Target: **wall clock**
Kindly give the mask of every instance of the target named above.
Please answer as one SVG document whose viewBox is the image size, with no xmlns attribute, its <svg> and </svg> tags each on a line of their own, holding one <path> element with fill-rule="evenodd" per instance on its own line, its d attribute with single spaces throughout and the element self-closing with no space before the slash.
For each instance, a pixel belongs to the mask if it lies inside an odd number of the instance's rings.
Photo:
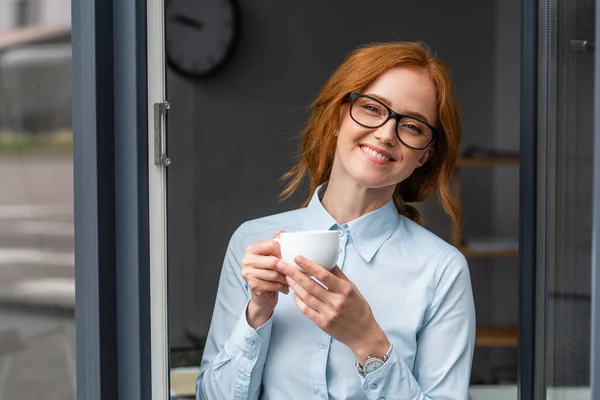
<svg viewBox="0 0 600 400">
<path fill-rule="evenodd" d="M 169 0 L 166 5 L 166 54 L 167 64 L 177 72 L 185 76 L 195 78 L 209 76 L 215 73 L 229 60 L 237 42 L 240 28 L 240 15 L 239 6 L 236 0 Z"/>
</svg>

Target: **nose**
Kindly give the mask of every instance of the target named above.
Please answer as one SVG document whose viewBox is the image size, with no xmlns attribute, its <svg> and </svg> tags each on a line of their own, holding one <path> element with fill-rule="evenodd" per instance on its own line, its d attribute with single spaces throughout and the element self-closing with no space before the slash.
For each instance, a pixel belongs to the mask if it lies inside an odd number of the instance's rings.
<svg viewBox="0 0 600 400">
<path fill-rule="evenodd" d="M 385 124 L 376 129 L 374 136 L 381 142 L 388 145 L 393 146 L 397 143 L 396 128 L 396 119 L 390 118 Z"/>
</svg>

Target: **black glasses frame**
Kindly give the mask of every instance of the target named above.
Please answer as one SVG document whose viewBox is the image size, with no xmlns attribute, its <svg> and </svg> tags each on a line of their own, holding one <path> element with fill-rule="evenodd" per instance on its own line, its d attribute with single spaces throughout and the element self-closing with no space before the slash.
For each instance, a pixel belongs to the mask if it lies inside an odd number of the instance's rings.
<svg viewBox="0 0 600 400">
<path fill-rule="evenodd" d="M 397 137 L 400 142 L 411 149 L 420 150 L 426 149 L 434 140 L 438 134 L 438 130 L 426 122 L 411 115 L 406 115 L 397 113 L 379 100 L 363 93 L 355 92 L 351 92 L 348 96 L 351 102 L 349 112 L 352 119 L 358 124 L 367 128 L 377 128 L 383 126 L 391 119 L 396 119 L 395 132 Z M 410 118 L 424 124 L 432 130 L 432 136 L 427 144 L 423 147 L 414 147 L 407 144 L 401 139 L 398 131 L 399 121 L 404 118 Z M 387 117 L 379 124 L 375 126 L 366 125 L 356 120 L 352 114 L 352 110 L 355 100 L 362 97 L 367 98 L 376 102 L 386 109 L 388 113 Z"/>
</svg>

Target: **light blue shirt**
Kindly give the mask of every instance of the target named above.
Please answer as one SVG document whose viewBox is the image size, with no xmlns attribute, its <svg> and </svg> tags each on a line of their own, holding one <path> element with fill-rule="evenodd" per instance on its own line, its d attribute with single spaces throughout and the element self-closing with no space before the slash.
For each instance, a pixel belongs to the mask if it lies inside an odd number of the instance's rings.
<svg viewBox="0 0 600 400">
<path fill-rule="evenodd" d="M 228 246 L 221 275 L 213 316 L 197 382 L 197 399 L 218 400 L 266 399 L 275 400 L 436 399 L 467 399 L 475 333 L 475 313 L 468 266 L 464 256 L 456 249 L 421 226 L 398 214 L 392 200 L 380 208 L 340 227 L 323 207 L 317 194 L 318 189 L 307 207 L 246 222 L 239 227 L 233 235 Z M 357 287 L 370 305 L 375 318 L 393 345 L 392 354 L 383 367 L 363 378 L 356 369 L 354 355 L 348 347 L 327 335 L 296 307 L 292 295 L 279 294 L 279 302 L 267 323 L 256 330 L 249 326 L 245 315 L 250 293 L 241 275 L 241 260 L 248 244 L 273 237 L 276 230 L 324 230 L 338 229 L 340 240 L 338 265 Z"/>
</svg>

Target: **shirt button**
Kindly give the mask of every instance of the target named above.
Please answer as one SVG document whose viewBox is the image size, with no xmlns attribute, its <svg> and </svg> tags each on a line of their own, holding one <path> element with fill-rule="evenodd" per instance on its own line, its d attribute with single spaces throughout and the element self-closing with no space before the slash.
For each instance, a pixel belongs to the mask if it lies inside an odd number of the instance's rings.
<svg viewBox="0 0 600 400">
<path fill-rule="evenodd" d="M 345 233 L 343 230 L 338 230 L 338 233 L 340 237 L 343 237 Z"/>
<path fill-rule="evenodd" d="M 250 345 L 254 345 L 255 341 L 249 338 L 247 338 L 246 341 L 247 344 Z"/>
<path fill-rule="evenodd" d="M 320 391 L 318 393 L 319 398 L 324 398 L 325 396 L 324 392 Z"/>
<path fill-rule="evenodd" d="M 379 400 L 385 400 L 385 398 L 384 397 L 380 397 L 380 398 L 377 399 Z"/>
<path fill-rule="evenodd" d="M 377 385 L 373 383 L 371 384 L 370 384 L 368 388 L 370 389 L 368 390 L 373 390 L 377 389 Z"/>
<path fill-rule="evenodd" d="M 253 358 L 253 356 L 251 354 L 247 353 L 246 352 L 245 356 L 248 360 L 252 360 Z"/>
<path fill-rule="evenodd" d="M 319 344 L 319 348 L 321 349 L 325 349 L 326 347 L 326 343 L 324 342 L 320 342 Z"/>
</svg>

